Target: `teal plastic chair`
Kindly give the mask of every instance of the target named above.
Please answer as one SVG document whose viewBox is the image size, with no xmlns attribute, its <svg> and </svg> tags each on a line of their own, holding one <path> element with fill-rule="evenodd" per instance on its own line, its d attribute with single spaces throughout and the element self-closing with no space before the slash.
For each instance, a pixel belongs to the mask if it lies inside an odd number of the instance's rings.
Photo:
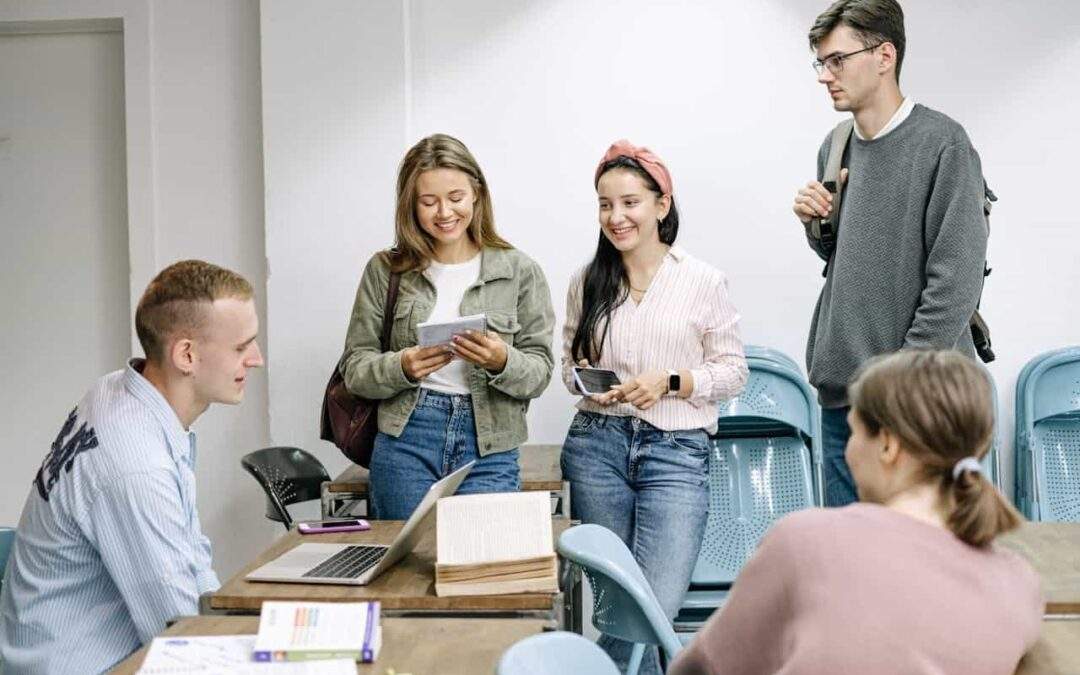
<svg viewBox="0 0 1080 675">
<path fill-rule="evenodd" d="M 6 568 L 9 557 L 14 544 L 15 536 L 15 529 L 10 527 L 0 527 L 0 589 L 2 589 L 3 580 L 6 574 Z"/>
<path fill-rule="evenodd" d="M 567 529 L 558 539 L 557 548 L 559 554 L 582 569 L 589 581 L 593 592 L 593 625 L 601 632 L 635 644 L 626 675 L 637 675 L 647 645 L 660 645 L 670 662 L 683 646 L 629 549 L 615 533 L 599 525 L 585 524 Z"/>
<path fill-rule="evenodd" d="M 1080 522 L 1080 347 L 1069 347 L 1042 354 L 1022 369 L 1016 392 L 1016 444 L 1017 504 L 1026 517 L 1035 521 L 1063 521 Z"/>
<path fill-rule="evenodd" d="M 504 653 L 497 666 L 496 675 L 563 675 L 571 673 L 578 675 L 619 675 L 618 668 L 608 655 L 593 642 L 575 633 L 559 631 L 537 634 L 517 642 Z"/>
<path fill-rule="evenodd" d="M 770 526 L 786 514 L 821 504 L 820 415 L 815 394 L 792 359 L 773 349 L 750 346 L 746 348 L 749 377 L 744 392 L 720 407 L 717 432 L 710 441 L 709 474 L 709 513 L 702 545 L 687 595 L 674 624 L 680 635 L 695 631 L 725 600 L 730 587 Z"/>
</svg>

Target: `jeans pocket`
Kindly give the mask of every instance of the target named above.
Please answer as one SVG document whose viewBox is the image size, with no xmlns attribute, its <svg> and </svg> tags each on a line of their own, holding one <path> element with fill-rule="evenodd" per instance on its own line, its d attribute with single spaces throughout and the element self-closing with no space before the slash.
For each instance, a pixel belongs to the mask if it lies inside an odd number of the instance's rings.
<svg viewBox="0 0 1080 675">
<path fill-rule="evenodd" d="M 709 453 L 709 441 L 707 433 L 703 430 L 699 430 L 679 431 L 669 432 L 669 436 L 670 440 L 674 446 L 691 454 L 697 457 L 707 457 Z"/>
<path fill-rule="evenodd" d="M 601 418 L 600 414 L 588 412 L 578 411 L 573 419 L 569 428 L 568 433 L 572 435 L 577 434 L 582 434 L 587 432 L 597 425 Z"/>
</svg>

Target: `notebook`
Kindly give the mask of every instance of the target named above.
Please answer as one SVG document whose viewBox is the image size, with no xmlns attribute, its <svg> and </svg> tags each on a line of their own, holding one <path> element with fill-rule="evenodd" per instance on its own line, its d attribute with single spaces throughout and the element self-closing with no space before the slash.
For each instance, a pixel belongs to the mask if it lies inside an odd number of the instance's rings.
<svg viewBox="0 0 1080 675">
<path fill-rule="evenodd" d="M 381 643 L 380 602 L 336 603 L 266 601 L 262 605 L 259 628 L 253 651 L 254 660 L 262 662 L 279 661 L 298 661 L 346 658 L 365 663 L 373 662 L 377 657 Z"/>
<path fill-rule="evenodd" d="M 446 497 L 439 500 L 436 507 L 437 557 L 435 574 L 437 596 L 474 595 L 492 595 L 535 592 L 554 593 L 558 591 L 557 559 L 553 549 L 549 492 L 526 492 L 481 494 Z"/>
<path fill-rule="evenodd" d="M 255 662 L 252 657 L 256 637 L 252 635 L 230 635 L 226 636 L 171 636 L 155 637 L 137 675 L 355 675 L 357 671 L 354 661 L 349 659 L 296 662 L 264 663 Z"/>
</svg>

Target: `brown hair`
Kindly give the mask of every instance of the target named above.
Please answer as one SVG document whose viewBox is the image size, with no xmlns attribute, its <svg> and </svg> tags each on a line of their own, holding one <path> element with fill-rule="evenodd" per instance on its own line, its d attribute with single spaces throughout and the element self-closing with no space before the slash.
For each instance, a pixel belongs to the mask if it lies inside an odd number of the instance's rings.
<svg viewBox="0 0 1080 675">
<path fill-rule="evenodd" d="M 849 397 L 854 412 L 872 435 L 886 429 L 897 437 L 904 449 L 923 464 L 924 480 L 938 482 L 940 504 L 946 516 L 946 524 L 957 537 L 973 546 L 987 546 L 998 534 L 1017 528 L 1022 518 L 981 472 L 964 470 L 954 480 L 953 468 L 960 459 L 973 456 L 981 459 L 988 451 L 993 439 L 994 418 L 992 385 L 988 374 L 975 362 L 956 351 L 923 351 L 909 350 L 874 359 L 865 364 L 849 387 Z"/>
<path fill-rule="evenodd" d="M 898 83 L 905 53 L 906 45 L 903 10 L 896 0 L 838 0 L 818 16 L 808 35 L 811 50 L 816 50 L 821 41 L 839 25 L 846 25 L 855 32 L 863 46 L 867 48 L 886 42 L 893 43 L 897 53 L 895 73 Z"/>
<path fill-rule="evenodd" d="M 512 248 L 510 244 L 499 236 L 495 229 L 493 210 L 487 183 L 477 161 L 462 142 L 446 134 L 434 134 L 419 141 L 406 153 L 399 168 L 397 183 L 397 202 L 395 218 L 395 251 L 390 260 L 393 271 L 400 272 L 425 268 L 434 255 L 433 239 L 421 229 L 415 215 L 417 179 L 422 172 L 441 168 L 455 169 L 466 174 L 476 195 L 473 217 L 467 228 L 468 237 L 479 247 Z"/>
<path fill-rule="evenodd" d="M 158 363 L 163 362 L 165 345 L 170 337 L 178 333 L 196 333 L 202 330 L 206 321 L 206 305 L 223 298 L 249 299 L 253 297 L 253 288 L 244 277 L 230 270 L 199 260 L 185 260 L 170 265 L 157 274 L 147 287 L 138 304 L 135 315 L 136 332 L 148 360 Z"/>
</svg>

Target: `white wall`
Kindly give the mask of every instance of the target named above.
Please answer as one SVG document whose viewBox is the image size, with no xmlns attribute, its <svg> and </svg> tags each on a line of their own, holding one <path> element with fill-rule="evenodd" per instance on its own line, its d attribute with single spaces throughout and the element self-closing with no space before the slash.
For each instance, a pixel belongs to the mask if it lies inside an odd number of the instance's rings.
<svg viewBox="0 0 1080 675">
<path fill-rule="evenodd" d="M 244 273 L 257 290 L 260 315 L 265 316 L 265 277 L 259 41 L 259 8 L 255 0 L 170 2 L 161 0 L 99 0 L 91 4 L 73 0 L 13 1 L 0 4 L 0 22 L 120 18 L 124 29 L 123 65 L 127 151 L 127 211 L 132 308 L 152 274 L 173 261 L 196 256 Z M 229 576 L 266 546 L 281 529 L 263 518 L 264 498 L 256 483 L 239 468 L 241 454 L 269 444 L 267 391 L 265 370 L 249 378 L 245 403 L 238 407 L 213 407 L 197 422 L 199 505 L 203 528 L 214 544 L 214 565 L 220 576 Z M 0 513 L 0 523 L 15 523 L 32 476 L 21 470 L 0 474 L 0 491 L 18 494 L 17 505 Z M 7 444 L 6 451 L 36 456 L 35 467 L 47 449 L 27 442 Z M 92 381 L 61 381 L 68 399 L 75 402 Z M 49 256 L 23 251 L 28 263 L 44 268 L 50 264 Z M 35 406 L 27 397 L 16 405 Z M 129 314 L 124 332 L 131 330 Z M 10 389 L 20 383 L 4 382 Z M 54 349 L 74 349 L 70 344 Z"/>
<path fill-rule="evenodd" d="M 680 243 L 728 273 L 746 341 L 778 347 L 801 361 L 811 312 L 822 282 L 819 265 L 789 209 L 795 190 L 813 175 L 816 149 L 837 118 L 813 75 L 805 34 L 825 1 L 719 2 L 596 2 L 503 0 L 334 2 L 299 7 L 283 0 L 264 0 L 262 48 L 269 282 L 271 435 L 275 442 L 307 446 L 335 469 L 343 465 L 335 449 L 317 440 L 316 411 L 328 369 L 339 354 L 355 287 L 365 259 L 392 240 L 393 177 L 407 145 L 434 131 L 456 134 L 474 150 L 491 184 L 500 232 L 544 265 L 561 318 L 568 277 L 592 254 L 597 234 L 591 173 L 610 141 L 625 136 L 656 151 L 670 163 L 684 225 Z M 1064 1 L 1041 3 L 1037 12 L 1016 3 L 906 1 L 909 52 L 901 81 L 906 94 L 963 122 L 982 156 L 986 174 L 1001 198 L 993 219 L 992 266 L 984 304 L 1000 359 L 991 367 L 998 380 L 1004 422 L 1010 424 L 1015 375 L 1026 359 L 1045 349 L 1080 340 L 1070 298 L 1080 286 L 1080 272 L 1071 261 L 1077 237 L 1069 187 L 1080 137 L 1069 130 L 1080 103 L 1069 84 L 1080 65 L 1080 7 Z M 556 381 L 529 412 L 532 442 L 560 442 L 571 415 L 571 396 Z"/>
</svg>

